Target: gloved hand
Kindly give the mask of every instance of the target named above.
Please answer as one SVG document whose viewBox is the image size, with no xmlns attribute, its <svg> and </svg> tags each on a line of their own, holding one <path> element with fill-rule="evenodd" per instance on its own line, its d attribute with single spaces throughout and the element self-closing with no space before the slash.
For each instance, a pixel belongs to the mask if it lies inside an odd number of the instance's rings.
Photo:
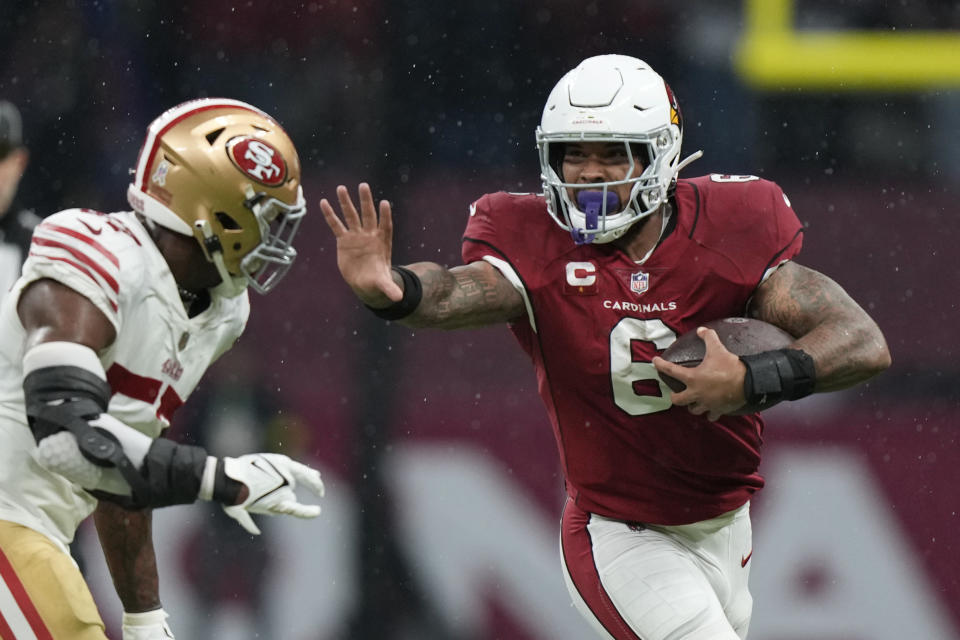
<svg viewBox="0 0 960 640">
<path fill-rule="evenodd" d="M 226 513 L 238 521 L 248 532 L 257 535 L 260 531 L 251 518 L 250 513 L 274 515 L 282 514 L 305 518 L 316 518 L 321 512 L 320 505 L 299 504 L 294 491 L 298 483 L 304 484 L 321 498 L 324 494 L 324 486 L 318 471 L 308 466 L 295 461 L 285 455 L 269 453 L 246 454 L 237 458 L 223 458 L 225 476 L 247 485 L 249 496 L 240 504 L 223 507 Z"/>
<path fill-rule="evenodd" d="M 122 640 L 172 640 L 174 636 L 166 621 L 168 615 L 162 608 L 150 611 L 138 613 L 123 613 L 122 624 Z"/>
</svg>

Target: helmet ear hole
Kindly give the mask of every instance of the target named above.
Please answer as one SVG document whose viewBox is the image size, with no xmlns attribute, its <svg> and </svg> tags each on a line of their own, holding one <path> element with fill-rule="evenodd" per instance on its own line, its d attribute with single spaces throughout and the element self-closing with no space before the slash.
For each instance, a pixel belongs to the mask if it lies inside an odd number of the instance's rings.
<svg viewBox="0 0 960 640">
<path fill-rule="evenodd" d="M 226 128 L 222 127 L 215 130 L 205 135 L 205 138 L 212 147 L 214 145 L 217 139 L 222 134 L 225 129 Z"/>
<path fill-rule="evenodd" d="M 235 219 L 225 212 L 216 212 L 215 217 L 224 229 L 231 230 L 239 230 L 243 228 Z"/>
</svg>

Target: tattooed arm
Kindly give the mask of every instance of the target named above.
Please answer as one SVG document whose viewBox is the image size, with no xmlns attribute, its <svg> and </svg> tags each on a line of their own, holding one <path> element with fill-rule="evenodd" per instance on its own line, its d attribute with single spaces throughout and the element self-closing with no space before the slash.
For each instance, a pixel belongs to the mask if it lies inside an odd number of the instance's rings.
<svg viewBox="0 0 960 640">
<path fill-rule="evenodd" d="M 118 595 L 127 613 L 150 611 L 160 608 L 158 572 L 152 539 L 152 514 L 151 510 L 129 511 L 107 501 L 100 501 L 94 513 L 95 522 L 102 549 Z"/>
<path fill-rule="evenodd" d="M 337 187 L 337 196 L 343 215 L 342 221 L 327 199 L 323 199 L 320 204 L 325 220 L 337 239 L 337 264 L 343 278 L 362 302 L 373 308 L 384 308 L 401 300 L 404 292 L 403 279 L 392 267 L 392 217 L 390 204 L 384 200 L 379 203 L 379 216 L 368 184 L 364 183 L 359 186 L 359 213 L 344 186 Z M 452 329 L 477 327 L 510 321 L 524 315 L 525 307 L 522 295 L 490 263 L 477 262 L 451 269 L 433 263 L 417 263 L 406 267 L 419 277 L 422 285 L 422 298 L 413 313 L 398 321 L 407 326 Z"/>
<path fill-rule="evenodd" d="M 889 366 L 890 356 L 884 338 L 877 325 L 837 283 L 820 273 L 792 262 L 787 262 L 775 271 L 756 291 L 749 308 L 750 315 L 783 328 L 797 338 L 794 347 L 803 350 L 812 358 L 815 370 L 815 392 L 825 392 L 847 388 L 874 376 Z M 707 346 L 702 365 L 688 369 L 656 357 L 652 361 L 658 371 L 681 380 L 687 388 L 670 396 L 674 405 L 686 406 L 693 415 L 707 414 L 712 421 L 743 406 L 746 401 L 744 389 L 746 366 L 724 347 L 714 331 L 701 328 L 698 333 Z"/>
<path fill-rule="evenodd" d="M 821 273 L 792 262 L 787 262 L 773 273 L 757 290 L 750 307 L 750 315 L 780 327 L 797 337 L 796 347 L 805 350 L 813 359 L 816 371 L 816 392 L 822 392 L 847 388 L 878 374 L 890 365 L 890 355 L 884 338 L 878 326 L 860 306 L 834 281 Z"/>
<path fill-rule="evenodd" d="M 423 297 L 415 312 L 398 322 L 407 326 L 449 329 L 473 328 L 506 322 L 521 317 L 526 313 L 523 297 L 503 275 L 487 262 L 478 261 L 465 266 L 460 266 L 449 269 L 434 263 L 415 263 L 407 267 L 421 278 L 423 289 Z M 394 275 L 395 281 L 399 281 L 399 275 Z"/>
</svg>

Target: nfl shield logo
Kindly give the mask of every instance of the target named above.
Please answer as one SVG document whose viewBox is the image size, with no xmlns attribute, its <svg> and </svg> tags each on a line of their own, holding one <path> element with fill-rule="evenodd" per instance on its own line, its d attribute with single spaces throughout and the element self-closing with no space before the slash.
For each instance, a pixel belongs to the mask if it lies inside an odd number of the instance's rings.
<svg viewBox="0 0 960 640">
<path fill-rule="evenodd" d="M 630 277 L 630 290 L 638 295 L 643 293 L 648 289 L 649 283 L 649 274 L 642 272 L 632 273 Z"/>
</svg>

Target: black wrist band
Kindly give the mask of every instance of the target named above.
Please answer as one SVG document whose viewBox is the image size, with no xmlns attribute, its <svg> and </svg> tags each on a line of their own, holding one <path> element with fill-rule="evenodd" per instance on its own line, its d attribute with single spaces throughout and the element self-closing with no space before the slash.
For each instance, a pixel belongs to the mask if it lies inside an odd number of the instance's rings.
<svg viewBox="0 0 960 640">
<path fill-rule="evenodd" d="M 403 283 L 403 296 L 401 300 L 387 307 L 381 308 L 375 308 L 365 305 L 374 315 L 385 320 L 399 320 L 413 313 L 420 304 L 422 297 L 422 284 L 420 278 L 413 272 L 403 266 L 395 266 L 391 269 L 400 275 Z"/>
<path fill-rule="evenodd" d="M 770 407 L 784 400 L 794 400 L 805 397 L 813 393 L 815 385 L 815 369 L 812 357 L 801 349 L 781 349 L 753 355 L 741 356 L 740 360 L 746 365 L 746 373 L 744 379 L 744 392 L 747 410 L 759 411 Z"/>
</svg>

